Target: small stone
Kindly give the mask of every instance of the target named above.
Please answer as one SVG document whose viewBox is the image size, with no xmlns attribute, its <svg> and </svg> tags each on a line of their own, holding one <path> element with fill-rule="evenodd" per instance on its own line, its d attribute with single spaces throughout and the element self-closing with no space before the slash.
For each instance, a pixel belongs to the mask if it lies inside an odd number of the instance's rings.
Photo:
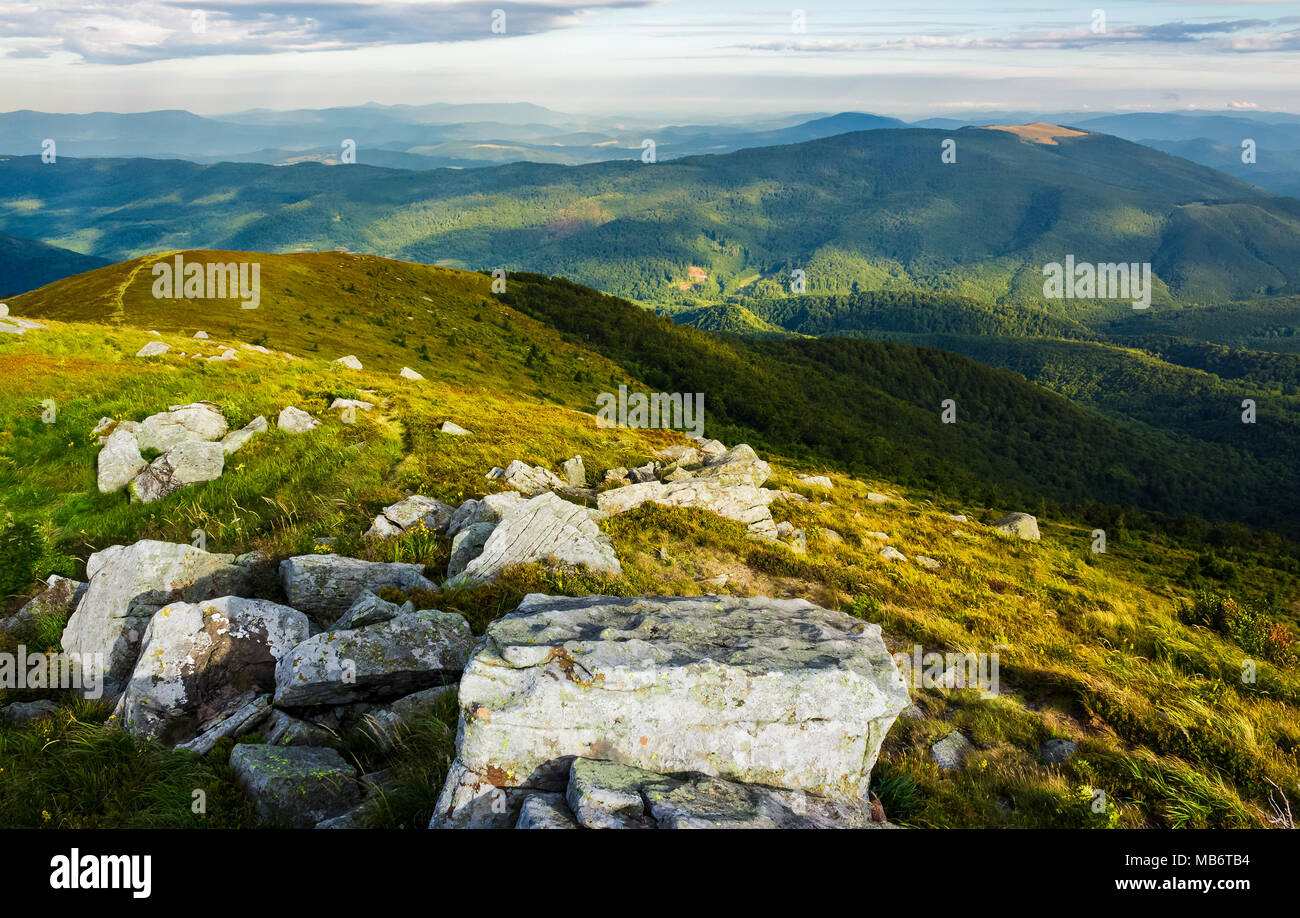
<svg viewBox="0 0 1300 918">
<path fill-rule="evenodd" d="M 1059 738 L 1054 738 L 1043 743 L 1040 748 L 1040 757 L 1043 763 L 1049 765 L 1058 765 L 1063 763 L 1078 750 L 1078 743 L 1070 740 Z"/>
<path fill-rule="evenodd" d="M 403 378 L 410 380 L 419 381 L 424 380 L 424 377 L 413 369 L 403 366 L 398 374 Z"/>
<path fill-rule="evenodd" d="M 359 359 L 354 355 L 348 355 L 337 359 L 334 362 L 352 370 L 361 370 L 363 367 Z"/>
<path fill-rule="evenodd" d="M 134 356 L 146 358 L 161 355 L 166 353 L 170 350 L 170 346 L 164 342 L 158 341 L 151 341 L 143 346 Z"/>
<path fill-rule="evenodd" d="M 320 422 L 313 418 L 306 412 L 292 406 L 286 406 L 278 417 L 277 426 L 289 433 L 302 433 L 310 431 L 319 426 Z"/>
<path fill-rule="evenodd" d="M 441 425 L 440 432 L 450 435 L 457 436 L 466 436 L 471 435 L 469 431 L 450 421 L 446 421 Z"/>
<path fill-rule="evenodd" d="M 942 771 L 948 772 L 961 768 L 964 761 L 969 754 L 974 751 L 975 747 L 960 731 L 954 731 L 931 746 L 931 757 Z"/>
</svg>

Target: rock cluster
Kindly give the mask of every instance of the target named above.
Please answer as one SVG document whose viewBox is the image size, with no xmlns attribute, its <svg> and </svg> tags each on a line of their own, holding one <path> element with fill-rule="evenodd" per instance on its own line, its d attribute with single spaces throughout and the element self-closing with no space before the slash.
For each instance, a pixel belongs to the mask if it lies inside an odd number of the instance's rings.
<svg viewBox="0 0 1300 918">
<path fill-rule="evenodd" d="M 219 406 L 207 401 L 171 406 L 167 411 L 152 415 L 139 422 L 102 418 L 93 432 L 102 445 L 97 460 L 97 487 L 104 494 L 128 488 L 132 500 L 146 502 L 159 500 L 188 485 L 218 479 L 224 470 L 225 457 L 239 450 L 256 434 L 267 429 L 266 418 L 258 417 L 241 429 L 231 432 Z M 162 453 L 150 463 L 146 461 L 142 451 L 156 451 Z"/>
</svg>

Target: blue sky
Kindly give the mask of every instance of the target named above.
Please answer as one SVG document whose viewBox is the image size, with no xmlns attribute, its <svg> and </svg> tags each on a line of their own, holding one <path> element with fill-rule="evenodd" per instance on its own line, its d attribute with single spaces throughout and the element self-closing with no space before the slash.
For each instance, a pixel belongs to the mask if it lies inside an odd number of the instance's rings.
<svg viewBox="0 0 1300 918">
<path fill-rule="evenodd" d="M 592 0 L 584 4 L 553 0 L 277 0 L 229 0 L 191 4 L 174 0 L 5 0 L 0 10 L 0 86 L 4 86 L 4 109 L 32 108 L 50 111 L 185 109 L 210 114 L 253 108 L 315 108 L 365 103 L 529 101 L 564 111 L 658 116 L 674 120 L 804 111 L 864 110 L 910 117 L 993 109 L 1128 111 L 1231 108 L 1300 111 L 1300 2 L 1023 2 L 1016 0 L 900 3 L 797 0 L 787 7 L 760 0 Z"/>
</svg>

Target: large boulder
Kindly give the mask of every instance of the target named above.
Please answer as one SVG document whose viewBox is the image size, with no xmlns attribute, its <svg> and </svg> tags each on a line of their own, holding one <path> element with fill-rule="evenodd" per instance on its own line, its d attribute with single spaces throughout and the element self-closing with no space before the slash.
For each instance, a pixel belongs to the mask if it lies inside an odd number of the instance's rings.
<svg viewBox="0 0 1300 918">
<path fill-rule="evenodd" d="M 101 660 L 104 668 L 104 689 L 109 696 L 117 697 L 135 665 L 145 628 L 157 610 L 178 600 L 192 603 L 224 596 L 240 595 L 248 591 L 253 571 L 230 554 L 212 554 L 189 545 L 143 540 L 129 546 L 113 546 L 91 555 L 87 563 L 89 584 L 73 615 L 69 618 L 61 640 L 64 652 L 82 656 L 83 662 Z"/>
<path fill-rule="evenodd" d="M 779 492 L 750 485 L 729 485 L 720 480 L 690 478 L 671 482 L 650 482 L 625 486 L 602 492 L 597 499 L 599 509 L 612 515 L 623 513 L 650 502 L 669 507 L 697 507 L 745 524 L 752 536 L 773 541 L 778 536 L 769 506 Z"/>
<path fill-rule="evenodd" d="M 434 590 L 434 584 L 422 575 L 422 565 L 406 563 L 372 562 L 330 554 L 296 556 L 282 561 L 280 565 L 281 581 L 288 604 L 307 613 L 320 627 L 327 627 L 347 611 L 366 590 L 376 593 L 385 587 L 403 590 Z"/>
<path fill-rule="evenodd" d="M 219 478 L 224 470 L 225 450 L 221 442 L 184 441 L 170 448 L 151 463 L 132 480 L 130 488 L 131 499 L 143 502 L 151 502 L 164 498 L 186 486 Z"/>
<path fill-rule="evenodd" d="M 883 643 L 878 626 L 798 600 L 718 597 L 552 597 L 532 594 L 511 614 L 490 624 L 461 679 L 457 752 L 433 818 L 433 827 L 504 826 L 512 824 L 522 799 L 532 793 L 565 790 L 573 757 L 597 757 L 662 773 L 699 772 L 734 781 L 807 791 L 861 805 L 884 734 L 909 701 L 906 684 Z"/>
<path fill-rule="evenodd" d="M 102 493 L 112 493 L 125 487 L 145 468 L 147 464 L 140 451 L 135 434 L 131 430 L 118 427 L 107 438 L 97 457 L 97 488 Z"/>
<path fill-rule="evenodd" d="M 457 613 L 423 610 L 396 616 L 390 620 L 354 630 L 322 632 L 296 646 L 277 666 L 275 704 L 283 709 L 390 699 L 458 680 L 476 640 L 466 620 Z"/>
<path fill-rule="evenodd" d="M 26 603 L 14 616 L 0 621 L 0 632 L 15 634 L 23 630 L 34 627 L 44 620 L 55 620 L 66 621 L 86 592 L 87 584 L 52 574 L 48 579 L 46 589 Z"/>
<path fill-rule="evenodd" d="M 622 572 L 610 538 L 598 528 L 604 514 L 599 511 L 573 504 L 551 493 L 545 493 L 510 506 L 485 541 L 481 553 L 469 563 L 459 575 L 459 580 L 466 583 L 495 581 L 507 566 L 539 562 L 567 566 L 584 566 L 595 572 L 617 574 Z"/>
<path fill-rule="evenodd" d="M 232 771 L 252 801 L 260 818 L 269 823 L 292 828 L 312 828 L 318 823 L 347 811 L 361 802 L 361 792 L 355 770 L 332 748 L 259 744 L 240 744 L 235 747 L 230 757 Z"/>
<path fill-rule="evenodd" d="M 218 441 L 228 433 L 228 425 L 219 406 L 209 402 L 199 402 L 190 404 L 171 406 L 168 411 L 149 416 L 141 424 L 136 436 L 140 449 L 165 451 L 185 441 Z"/>
<path fill-rule="evenodd" d="M 770 476 L 771 470 L 769 465 L 760 459 L 752 448 L 746 444 L 740 444 L 724 453 L 706 458 L 704 466 L 695 472 L 695 477 L 714 480 L 726 485 L 747 485 L 759 488 Z"/>
<path fill-rule="evenodd" d="M 152 617 L 145 631 L 139 659 L 118 706 L 119 722 L 139 736 L 173 745 L 190 740 L 249 701 L 245 693 L 265 694 L 275 689 L 275 663 L 309 636 L 309 620 L 302 612 L 267 601 L 227 596 L 199 603 L 178 602 L 163 607 Z"/>
<path fill-rule="evenodd" d="M 1024 512 L 1014 512 L 1002 517 L 992 524 L 992 528 L 1009 535 L 1015 536 L 1024 540 L 1040 540 L 1037 518 Z"/>
</svg>

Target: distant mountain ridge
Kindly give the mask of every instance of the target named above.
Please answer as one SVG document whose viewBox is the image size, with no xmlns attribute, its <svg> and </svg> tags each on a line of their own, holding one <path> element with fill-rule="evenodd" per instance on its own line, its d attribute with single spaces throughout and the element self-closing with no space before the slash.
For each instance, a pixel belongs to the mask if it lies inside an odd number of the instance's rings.
<svg viewBox="0 0 1300 918">
<path fill-rule="evenodd" d="M 1151 263 L 1155 304 L 1216 302 L 1300 291 L 1300 200 L 1277 196 L 1208 168 L 1106 135 L 1067 136 L 1051 144 L 1029 142 L 1005 131 L 970 128 L 952 132 L 906 128 L 856 132 L 795 144 L 650 163 L 623 161 L 568 167 L 518 163 L 488 169 L 406 172 L 359 165 L 333 169 L 314 164 L 280 168 L 254 164 L 201 166 L 183 162 L 61 159 L 56 167 L 27 156 L 0 161 L 0 203 L 40 201 L 40 209 L 11 206 L 0 212 L 0 231 L 58 241 L 90 238 L 93 253 L 113 260 L 192 245 L 281 252 L 339 247 L 462 268 L 546 271 L 663 308 L 694 308 L 737 296 L 771 298 L 787 295 L 795 272 L 803 272 L 808 293 L 916 289 L 1044 309 L 1085 323 L 1131 311 L 1130 302 L 1044 298 L 1043 265 L 1072 256 L 1081 263 Z M 956 163 L 940 160 L 947 140 L 956 142 Z"/>
<path fill-rule="evenodd" d="M 107 259 L 81 254 L 77 252 L 36 241 L 0 233 L 0 297 L 11 297 L 37 288 L 54 281 L 102 267 L 110 263 Z"/>
</svg>

